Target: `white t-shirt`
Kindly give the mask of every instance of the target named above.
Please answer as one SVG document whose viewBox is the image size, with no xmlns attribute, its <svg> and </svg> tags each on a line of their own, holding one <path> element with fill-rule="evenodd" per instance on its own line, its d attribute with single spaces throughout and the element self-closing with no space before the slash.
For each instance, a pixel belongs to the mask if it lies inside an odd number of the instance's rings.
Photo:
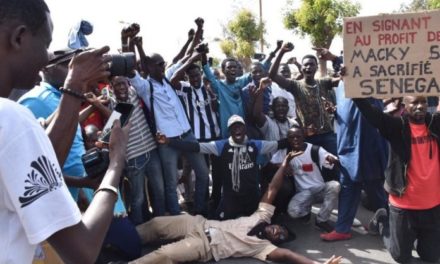
<svg viewBox="0 0 440 264">
<path fill-rule="evenodd" d="M 296 157 L 291 160 L 290 165 L 293 169 L 296 188 L 299 192 L 300 191 L 312 188 L 322 188 L 325 184 L 323 178 L 317 165 L 312 161 L 311 154 L 312 144 L 307 143 L 306 142 L 307 146 L 304 152 L 300 155 Z M 326 157 L 331 154 L 327 152 L 324 148 L 320 147 L 318 152 L 319 156 L 319 162 L 320 166 L 325 168 L 332 169 L 334 165 L 326 161 Z M 274 155 L 273 159 L 278 163 L 282 163 L 285 156 Z"/>
<path fill-rule="evenodd" d="M 1 230 L 0 241 L 0 263 L 31 263 L 36 245 L 45 240 L 54 233 L 64 228 L 78 223 L 81 219 L 81 215 L 64 182 L 62 174 L 50 141 L 44 131 L 29 110 L 22 106 L 7 99 L 0 98 L 0 223 Z"/>
</svg>

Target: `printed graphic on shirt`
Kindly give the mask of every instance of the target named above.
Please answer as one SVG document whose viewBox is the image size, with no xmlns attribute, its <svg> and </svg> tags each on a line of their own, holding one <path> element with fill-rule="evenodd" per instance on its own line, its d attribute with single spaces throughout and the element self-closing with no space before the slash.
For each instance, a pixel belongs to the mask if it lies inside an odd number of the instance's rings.
<svg viewBox="0 0 440 264">
<path fill-rule="evenodd" d="M 309 163 L 301 164 L 303 163 L 294 162 L 292 165 L 294 171 L 296 176 L 307 176 L 307 173 L 313 172 L 313 164 Z"/>
<path fill-rule="evenodd" d="M 248 152 L 241 152 L 240 150 L 239 155 L 239 170 L 247 170 L 252 169 L 255 165 L 255 164 L 252 160 Z M 250 146 L 249 145 L 248 150 L 249 152 L 253 152 L 255 150 Z M 233 166 L 233 162 L 230 162 L 229 165 L 229 169 L 231 170 Z M 231 148 L 227 151 L 233 154 L 234 150 L 235 149 Z"/>
<path fill-rule="evenodd" d="M 31 172 L 27 174 L 27 178 L 25 181 L 25 190 L 23 196 L 19 197 L 19 199 L 22 208 L 27 206 L 35 201 L 44 195 L 61 187 L 63 183 L 62 178 L 62 174 L 57 170 L 57 166 L 53 163 L 45 156 L 41 156 L 35 161 L 31 162 Z"/>
<path fill-rule="evenodd" d="M 302 170 L 305 172 L 312 172 L 313 170 L 313 165 L 311 164 L 302 164 Z"/>
<path fill-rule="evenodd" d="M 427 136 L 413 137 L 411 137 L 411 143 L 414 144 L 423 144 L 428 143 L 435 140 L 434 139 L 432 136 L 428 135 Z"/>
</svg>

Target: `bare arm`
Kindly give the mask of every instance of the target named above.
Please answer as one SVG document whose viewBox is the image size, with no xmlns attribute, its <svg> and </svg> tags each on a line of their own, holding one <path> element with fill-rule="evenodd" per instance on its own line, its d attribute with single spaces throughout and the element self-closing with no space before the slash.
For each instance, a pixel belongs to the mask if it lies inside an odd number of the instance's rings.
<svg viewBox="0 0 440 264">
<path fill-rule="evenodd" d="M 302 151 L 298 151 L 294 152 L 292 151 L 287 154 L 282 164 L 277 171 L 274 176 L 269 185 L 267 190 L 263 196 L 261 200 L 262 203 L 265 203 L 272 204 L 275 199 L 277 194 L 283 183 L 283 179 L 290 162 L 293 158 L 302 154 L 303 153 Z"/>
<path fill-rule="evenodd" d="M 338 58 L 337 57 L 337 56 L 330 52 L 328 49 L 319 47 L 313 47 L 312 49 L 316 51 L 319 59 L 322 60 L 329 61 L 333 61 Z M 337 87 L 341 78 L 339 77 L 335 78 L 332 78 L 332 87 Z M 341 75 L 343 75 L 342 73 Z"/>
<path fill-rule="evenodd" d="M 80 123 L 87 119 L 92 113 L 93 113 L 94 109 L 93 105 L 88 105 L 87 107 L 80 111 L 79 116 L 79 121 Z"/>
<path fill-rule="evenodd" d="M 191 57 L 194 51 L 195 47 L 199 45 L 201 42 L 202 37 L 203 33 L 203 23 L 204 23 L 202 18 L 197 18 L 195 21 L 197 25 L 197 30 L 190 43 L 191 45 L 180 52 L 185 52 L 180 56 L 178 56 L 179 58 L 175 63 L 173 59 L 173 64 L 169 65 L 168 70 L 173 65 L 180 63 L 180 65 L 182 65 L 186 63 Z M 178 57 L 176 56 L 175 60 Z"/>
<path fill-rule="evenodd" d="M 278 262 L 283 262 L 302 264 L 318 264 L 318 262 L 312 260 L 302 255 L 296 253 L 288 249 L 282 248 L 278 248 L 274 250 L 267 256 L 267 260 Z"/>
<path fill-rule="evenodd" d="M 133 23 L 128 26 L 123 28 L 121 31 L 121 38 L 122 52 L 134 52 L 134 44 L 131 40 L 140 32 L 140 28 L 139 24 L 135 23 Z"/>
<path fill-rule="evenodd" d="M 280 87 L 285 88 L 283 87 L 288 87 L 289 83 L 289 81 L 280 75 L 278 73 L 278 69 L 282 58 L 285 53 L 290 51 L 293 50 L 293 44 L 289 43 L 285 43 L 282 47 L 269 71 L 269 78 L 276 82 Z"/>
<path fill-rule="evenodd" d="M 79 121 L 80 123 L 87 119 L 95 110 L 97 110 L 103 115 L 105 119 L 108 119 L 111 114 L 111 111 L 103 104 L 108 104 L 109 100 L 110 99 L 103 99 L 106 98 L 102 95 L 98 97 L 97 97 L 92 93 L 94 92 L 90 92 L 83 95 L 85 96 L 87 101 L 90 105 L 80 111 L 79 116 Z"/>
<path fill-rule="evenodd" d="M 107 119 L 109 118 L 111 114 L 111 110 L 105 105 L 104 105 L 98 97 L 98 101 L 92 105 L 95 107 L 96 111 L 97 110 L 102 114 L 105 119 Z"/>
<path fill-rule="evenodd" d="M 53 145 L 59 164 L 62 167 L 72 144 L 79 120 L 79 112 L 81 100 L 68 94 L 63 94 L 58 109 L 53 115 L 52 120 L 47 127 L 46 132 Z M 86 51 L 74 57 L 69 65 L 69 72 L 65 82 L 64 87 L 82 94 L 86 92 L 90 89 L 91 85 L 109 76 L 108 65 L 109 57 L 104 58 L 103 54 L 108 52 L 109 48 L 105 47 L 100 49 Z"/>
<path fill-rule="evenodd" d="M 78 224 L 62 229 L 51 236 L 48 240 L 63 260 L 67 263 L 94 263 L 102 246 L 103 241 L 113 216 L 114 205 L 117 199 L 117 195 L 112 192 L 103 190 L 96 193 L 87 210 Z M 119 184 L 122 171 L 125 165 L 125 151 L 128 137 L 129 125 L 122 129 L 118 120 L 113 127 L 110 139 L 110 164 L 100 186 L 110 186 L 117 188 Z"/>
<path fill-rule="evenodd" d="M 68 263 L 93 263 L 96 259 L 112 217 L 114 205 L 117 197 L 114 193 L 106 191 L 99 191 L 81 220 L 78 224 L 60 230 L 47 239 L 63 260 Z M 75 56 L 69 66 L 69 72 L 65 82 L 65 87 L 80 93 L 86 93 L 92 85 L 109 76 L 107 63 L 109 59 L 102 56 L 109 50 L 108 46 L 100 49 L 87 51 Z M 63 164 L 69 150 L 78 124 L 80 99 L 67 94 L 63 94 L 60 105 L 53 118 L 47 130 L 49 136 L 60 164 Z M 118 122 L 115 123 L 110 141 L 110 165 L 100 186 L 112 186 L 116 188 L 119 183 L 120 177 L 125 161 L 125 151 L 128 134 L 128 126 L 123 132 Z"/>
<path fill-rule="evenodd" d="M 137 36 L 132 39 L 132 41 L 137 49 L 140 60 L 142 70 L 144 73 L 148 73 L 147 61 L 148 59 L 146 54 L 143 48 L 143 40 L 141 36 Z"/>
<path fill-rule="evenodd" d="M 196 26 L 197 24 L 197 29 L 195 33 L 194 37 L 188 50 L 187 49 L 187 54 L 192 54 L 196 46 L 197 46 L 202 42 L 203 38 L 203 30 L 204 20 L 200 17 L 195 20 Z"/>
<path fill-rule="evenodd" d="M 288 249 L 282 248 L 277 248 L 268 255 L 267 258 L 268 260 L 278 262 L 284 262 L 300 264 L 318 264 L 321 263 L 310 259 L 306 257 L 296 253 Z M 341 261 L 342 257 L 338 257 L 332 256 L 331 258 L 324 262 L 324 264 L 339 264 Z"/>
<path fill-rule="evenodd" d="M 263 110 L 263 96 L 265 89 L 271 85 L 271 80 L 268 78 L 264 78 L 260 80 L 260 85 L 258 89 L 255 94 L 255 99 L 252 113 L 255 124 L 256 123 L 257 127 L 262 128 L 266 121 L 265 113 L 264 115 Z"/>
<path fill-rule="evenodd" d="M 281 49 L 283 42 L 282 40 L 278 40 L 276 44 L 276 49 L 269 53 L 269 56 L 263 61 L 263 65 L 266 71 L 269 70 L 271 63 L 273 59 L 274 58 L 275 58 L 277 52 Z"/>
<path fill-rule="evenodd" d="M 66 184 L 68 187 L 85 188 L 97 189 L 102 179 L 102 177 L 89 177 L 91 176 L 83 177 L 77 177 L 73 176 L 63 175 L 64 180 Z"/>
<path fill-rule="evenodd" d="M 202 54 L 197 52 L 196 52 L 179 68 L 174 73 L 170 80 L 170 82 L 173 88 L 177 90 L 179 90 L 181 89 L 181 85 L 180 81 L 183 80 L 186 70 L 191 64 L 200 59 Z"/>
<path fill-rule="evenodd" d="M 192 28 L 188 33 L 188 38 L 184 45 L 182 47 L 178 54 L 173 58 L 172 63 L 168 67 L 176 63 L 184 57 L 187 52 L 189 46 L 193 40 L 194 38 L 194 31 Z"/>
</svg>

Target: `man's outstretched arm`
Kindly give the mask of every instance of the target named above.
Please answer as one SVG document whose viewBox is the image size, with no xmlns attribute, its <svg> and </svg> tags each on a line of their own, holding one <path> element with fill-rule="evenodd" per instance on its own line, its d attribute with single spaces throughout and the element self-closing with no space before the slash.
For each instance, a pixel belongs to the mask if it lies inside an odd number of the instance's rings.
<svg viewBox="0 0 440 264">
<path fill-rule="evenodd" d="M 267 256 L 267 259 L 271 261 L 280 262 L 303 264 L 320 264 L 320 262 L 315 261 L 308 258 L 302 255 L 296 253 L 288 249 L 282 248 L 278 248 L 273 251 Z M 342 257 L 338 257 L 332 256 L 331 258 L 327 260 L 324 264 L 339 264 L 341 261 Z"/>
<path fill-rule="evenodd" d="M 277 171 L 274 176 L 269 185 L 267 190 L 263 196 L 260 202 L 265 203 L 272 204 L 275 199 L 277 194 L 283 183 L 283 179 L 285 174 L 285 171 L 288 167 L 291 160 L 295 157 L 300 155 L 304 152 L 302 151 L 292 151 L 287 154 L 282 164 Z"/>
</svg>

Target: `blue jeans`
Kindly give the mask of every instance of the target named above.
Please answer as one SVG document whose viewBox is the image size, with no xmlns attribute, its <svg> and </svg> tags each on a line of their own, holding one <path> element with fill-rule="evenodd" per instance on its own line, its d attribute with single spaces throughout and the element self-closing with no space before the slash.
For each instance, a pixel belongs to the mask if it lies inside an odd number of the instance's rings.
<svg viewBox="0 0 440 264">
<path fill-rule="evenodd" d="M 368 194 L 368 197 L 371 197 L 379 208 L 387 208 L 387 195 L 383 187 L 383 180 L 379 179 L 372 180 L 361 182 L 357 182 L 353 181 L 350 177 L 342 172 L 340 180 L 341 188 L 339 195 L 338 210 L 338 216 L 336 224 L 335 229 L 338 233 L 349 233 L 355 217 L 357 212 L 358 206 L 360 202 L 361 198 L 361 192 L 363 188 Z"/>
<path fill-rule="evenodd" d="M 161 163 L 157 148 L 147 153 L 128 160 L 127 167 L 127 178 L 130 180 L 131 188 L 129 197 L 131 210 L 130 211 L 130 218 L 135 225 L 145 222 L 144 215 L 148 207 L 147 201 L 145 195 L 145 177 L 148 176 L 148 184 L 150 187 L 153 212 L 155 216 L 162 216 L 165 212 L 165 204 L 164 183 Z"/>
<path fill-rule="evenodd" d="M 181 153 L 181 151 L 166 145 L 159 145 L 159 153 L 163 168 L 167 209 L 171 215 L 175 215 L 180 214 L 180 207 L 178 201 L 176 187 L 177 189 L 177 167 L 178 159 Z M 209 171 L 202 153 L 194 153 L 186 152 L 183 154 L 187 159 L 194 170 L 196 177 L 194 199 L 194 213 L 204 213 L 207 208 L 207 202 L 206 200 L 209 181 Z M 192 132 L 184 134 L 182 138 L 183 141 L 197 142 L 197 141 Z"/>
</svg>

